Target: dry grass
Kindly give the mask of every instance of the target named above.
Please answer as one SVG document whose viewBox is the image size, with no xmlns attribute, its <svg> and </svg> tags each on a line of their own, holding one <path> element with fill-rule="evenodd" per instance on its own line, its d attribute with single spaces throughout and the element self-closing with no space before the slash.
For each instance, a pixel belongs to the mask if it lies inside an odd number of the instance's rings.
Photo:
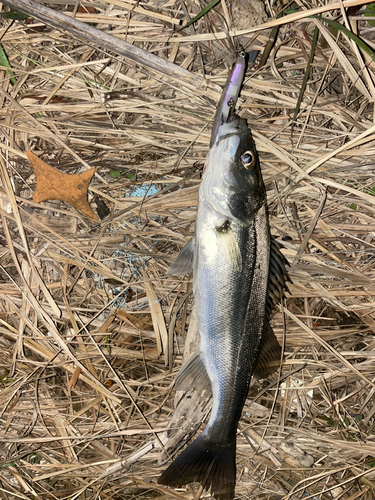
<svg viewBox="0 0 375 500">
<path fill-rule="evenodd" d="M 181 363 L 185 334 L 192 312 L 191 282 L 165 276 L 165 270 L 193 232 L 200 173 L 207 150 L 215 103 L 205 94 L 158 76 L 119 57 L 97 50 L 51 28 L 2 20 L 2 43 L 17 80 L 13 86 L 8 72 L 1 70 L 0 107 L 1 161 L 0 211 L 2 228 L 0 236 L 0 499 L 123 499 L 127 498 L 194 499 L 195 492 L 158 486 L 160 438 L 173 412 L 173 379 Z M 291 294 L 273 320 L 274 329 L 285 350 L 285 361 L 279 374 L 253 383 L 239 428 L 237 497 L 268 499 L 370 500 L 375 498 L 375 260 L 375 163 L 375 63 L 344 35 L 334 36 L 325 25 L 300 13 L 294 23 L 283 25 L 265 67 L 249 70 L 242 93 L 241 115 L 247 118 L 256 140 L 268 193 L 272 230 L 291 264 Z M 163 18 L 184 19 L 180 1 L 145 2 L 130 13 L 115 1 L 82 2 L 90 11 L 76 16 L 197 74 L 203 74 L 215 84 L 224 85 L 231 59 L 223 18 L 213 13 L 177 41 Z M 77 173 L 90 166 L 99 168 L 90 188 L 90 205 L 98 210 L 104 202 L 112 214 L 95 224 L 61 202 L 34 203 L 35 176 L 24 152 L 29 149 L 62 172 Z M 293 131 L 291 125 L 311 48 L 314 26 L 321 30 L 312 70 Z M 373 48 L 374 30 L 366 21 L 348 21 Z M 252 48 L 264 49 L 271 32 L 248 30 Z M 53 1 L 54 8 L 73 10 L 75 2 Z M 343 22 L 337 9 L 324 14 Z M 111 168 L 124 174 L 116 178 L 109 176 Z"/>
</svg>

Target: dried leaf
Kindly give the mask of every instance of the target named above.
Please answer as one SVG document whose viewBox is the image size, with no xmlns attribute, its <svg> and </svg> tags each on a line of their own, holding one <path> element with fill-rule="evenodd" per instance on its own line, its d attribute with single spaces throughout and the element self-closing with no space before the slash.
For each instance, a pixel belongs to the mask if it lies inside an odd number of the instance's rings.
<svg viewBox="0 0 375 500">
<path fill-rule="evenodd" d="M 98 220 L 98 218 L 89 205 L 87 199 L 87 195 L 88 187 L 96 169 L 94 168 L 80 174 L 66 174 L 50 166 L 30 151 L 27 151 L 26 154 L 34 170 L 36 177 L 37 185 L 32 199 L 37 203 L 48 200 L 57 200 L 65 202 L 75 207 L 75 208 L 94 220 Z"/>
</svg>

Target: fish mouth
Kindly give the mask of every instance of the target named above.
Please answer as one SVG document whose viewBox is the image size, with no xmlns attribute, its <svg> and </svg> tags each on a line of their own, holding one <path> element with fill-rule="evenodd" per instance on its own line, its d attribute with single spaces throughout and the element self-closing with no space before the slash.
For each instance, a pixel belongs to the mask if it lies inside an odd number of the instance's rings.
<svg viewBox="0 0 375 500">
<path fill-rule="evenodd" d="M 248 128 L 246 119 L 238 117 L 237 115 L 233 115 L 227 120 L 230 120 L 221 125 L 218 131 L 216 139 L 216 144 L 223 140 L 231 137 L 246 134 L 248 133 Z"/>
<path fill-rule="evenodd" d="M 230 132 L 232 133 L 228 133 L 219 137 L 218 136 L 218 141 L 224 140 L 234 136 L 238 136 L 238 132 Z"/>
</svg>

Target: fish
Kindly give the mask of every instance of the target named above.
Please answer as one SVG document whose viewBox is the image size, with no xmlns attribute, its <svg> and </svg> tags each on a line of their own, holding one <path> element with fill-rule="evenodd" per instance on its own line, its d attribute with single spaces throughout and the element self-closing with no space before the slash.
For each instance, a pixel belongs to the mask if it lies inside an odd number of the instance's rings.
<svg viewBox="0 0 375 500">
<path fill-rule="evenodd" d="M 235 492 L 236 466 L 236 433 L 252 375 L 265 376 L 271 366 L 277 366 L 281 359 L 281 348 L 270 325 L 272 310 L 285 294 L 289 278 L 286 268 L 286 261 L 275 241 L 271 239 L 265 189 L 256 148 L 246 121 L 231 111 L 216 131 L 206 161 L 199 192 L 195 235 L 185 246 L 169 269 L 168 274 L 186 274 L 193 271 L 193 286 L 201 344 L 182 367 L 176 379 L 176 387 L 181 390 L 206 390 L 212 393 L 212 410 L 207 424 L 201 433 L 169 466 L 158 479 L 158 483 L 175 487 L 198 481 L 218 500 L 232 500 Z"/>
</svg>

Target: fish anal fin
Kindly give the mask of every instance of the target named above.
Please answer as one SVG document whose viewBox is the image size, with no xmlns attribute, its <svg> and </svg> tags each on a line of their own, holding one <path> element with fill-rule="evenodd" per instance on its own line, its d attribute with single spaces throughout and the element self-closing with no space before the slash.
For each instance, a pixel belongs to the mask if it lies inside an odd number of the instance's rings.
<svg viewBox="0 0 375 500">
<path fill-rule="evenodd" d="M 205 434 L 201 434 L 178 456 L 162 474 L 158 480 L 158 483 L 176 487 L 197 481 L 218 500 L 233 500 L 235 487 L 236 466 L 235 465 L 235 450 L 236 444 L 235 439 L 225 445 L 215 442 L 209 440 Z"/>
<path fill-rule="evenodd" d="M 259 379 L 265 378 L 276 370 L 280 366 L 282 359 L 281 360 L 282 350 L 273 330 L 268 321 L 267 320 L 261 340 L 260 348 L 256 364 L 253 371 L 254 375 Z"/>
<path fill-rule="evenodd" d="M 211 383 L 206 370 L 201 354 L 200 348 L 198 347 L 185 362 L 182 366 L 176 377 L 176 389 L 185 391 L 192 390 L 202 392 L 204 389 L 209 395 L 211 392 Z"/>
<path fill-rule="evenodd" d="M 182 249 L 177 256 L 175 260 L 168 269 L 166 275 L 175 275 L 180 276 L 189 274 L 193 269 L 193 263 L 195 244 L 195 237 L 192 237 Z"/>
</svg>

